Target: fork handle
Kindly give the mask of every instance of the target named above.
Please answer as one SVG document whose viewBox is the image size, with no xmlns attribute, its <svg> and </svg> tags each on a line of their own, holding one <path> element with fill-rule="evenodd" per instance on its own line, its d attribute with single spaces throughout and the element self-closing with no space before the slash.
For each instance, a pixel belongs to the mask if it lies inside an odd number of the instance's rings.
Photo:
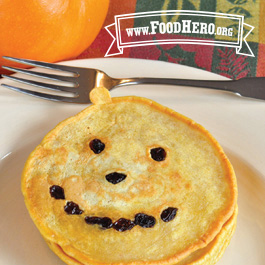
<svg viewBox="0 0 265 265">
<path fill-rule="evenodd" d="M 222 81 L 214 80 L 205 80 L 183 79 L 159 78 L 136 78 L 120 79 L 116 79 L 115 87 L 128 85 L 147 84 L 153 84 L 176 85 L 198 87 L 208 88 L 233 92 L 242 96 L 265 100 L 265 77 L 246 77 L 236 80 L 227 80 Z"/>
<path fill-rule="evenodd" d="M 215 80 L 204 80 L 184 79 L 180 79 L 160 78 L 130 78 L 126 79 L 120 79 L 118 84 L 114 87 L 124 86 L 127 85 L 148 84 L 158 84 L 171 85 L 192 86 L 200 87 L 217 89 L 220 90 L 224 90 L 234 92 L 235 84 L 238 81 L 236 80 L 221 81 Z"/>
</svg>

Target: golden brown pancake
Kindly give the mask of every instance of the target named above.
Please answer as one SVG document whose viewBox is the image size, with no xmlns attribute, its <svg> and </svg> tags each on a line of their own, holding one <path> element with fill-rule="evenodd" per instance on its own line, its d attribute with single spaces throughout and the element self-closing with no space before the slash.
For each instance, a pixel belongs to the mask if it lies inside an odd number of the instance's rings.
<svg viewBox="0 0 265 265">
<path fill-rule="evenodd" d="M 69 264 L 190 264 L 178 262 L 187 259 L 199 249 L 209 249 L 213 257 L 202 264 L 214 264 L 223 251 L 212 251 L 211 244 L 225 248 L 229 241 L 235 226 L 236 212 L 237 188 L 235 175 L 231 165 L 219 144 L 203 127 L 186 117 L 151 100 L 132 96 L 128 97 L 112 98 L 104 87 L 92 90 L 90 97 L 93 104 L 75 116 L 63 121 L 50 132 L 29 156 L 23 172 L 22 189 L 27 207 L 33 220 L 45 239 L 58 256 Z M 225 229 L 228 220 L 234 220 L 229 229 Z M 217 241 L 217 235 L 225 235 Z"/>
</svg>

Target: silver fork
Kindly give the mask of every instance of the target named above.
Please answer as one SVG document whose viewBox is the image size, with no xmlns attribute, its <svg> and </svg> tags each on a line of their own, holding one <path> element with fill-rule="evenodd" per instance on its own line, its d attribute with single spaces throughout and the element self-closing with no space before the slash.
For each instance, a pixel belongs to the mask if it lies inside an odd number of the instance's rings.
<svg viewBox="0 0 265 265">
<path fill-rule="evenodd" d="M 5 59 L 21 63 L 32 66 L 41 67 L 63 72 L 71 74 L 72 76 L 44 73 L 12 67 L 2 66 L 5 69 L 32 76 L 71 83 L 72 86 L 50 84 L 38 81 L 20 78 L 14 76 L 2 75 L 3 77 L 40 88 L 49 89 L 57 91 L 61 91 L 69 93 L 69 96 L 55 95 L 21 88 L 5 84 L 0 84 L 3 86 L 10 89 L 40 98 L 49 100 L 76 103 L 90 103 L 89 94 L 92 89 L 96 87 L 105 87 L 110 90 L 114 88 L 127 85 L 146 84 L 153 84 L 174 85 L 198 87 L 209 88 L 232 92 L 242 96 L 247 97 L 265 100 L 265 77 L 249 77 L 236 80 L 221 81 L 213 80 L 172 79 L 170 78 L 123 78 L 125 79 L 112 78 L 102 71 L 97 69 L 74 67 L 25 59 L 21 59 L 4 56 Z"/>
</svg>

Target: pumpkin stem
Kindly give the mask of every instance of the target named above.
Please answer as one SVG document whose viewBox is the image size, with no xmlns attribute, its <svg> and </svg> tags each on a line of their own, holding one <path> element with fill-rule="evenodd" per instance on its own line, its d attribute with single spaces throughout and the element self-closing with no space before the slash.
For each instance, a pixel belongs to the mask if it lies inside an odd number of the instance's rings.
<svg viewBox="0 0 265 265">
<path fill-rule="evenodd" d="M 93 104 L 107 104 L 112 102 L 112 100 L 109 91 L 104 87 L 97 87 L 92 90 L 91 91 L 89 97 L 90 95 L 90 99 Z"/>
</svg>

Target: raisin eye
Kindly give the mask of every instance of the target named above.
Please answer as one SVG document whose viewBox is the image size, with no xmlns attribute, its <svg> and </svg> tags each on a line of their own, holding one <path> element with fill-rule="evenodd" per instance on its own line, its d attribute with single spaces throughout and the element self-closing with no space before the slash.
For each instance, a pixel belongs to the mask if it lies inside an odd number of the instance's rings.
<svg viewBox="0 0 265 265">
<path fill-rule="evenodd" d="M 166 156 L 166 151 L 161 147 L 157 147 L 159 148 L 154 148 L 150 150 L 150 153 L 153 160 L 161 162 L 159 161 L 161 161 L 165 160 Z"/>
<path fill-rule="evenodd" d="M 94 140 L 90 141 L 89 146 L 94 153 L 97 154 L 101 153 L 105 148 L 105 144 L 100 141 L 102 140 L 96 139 L 92 139 Z"/>
</svg>

